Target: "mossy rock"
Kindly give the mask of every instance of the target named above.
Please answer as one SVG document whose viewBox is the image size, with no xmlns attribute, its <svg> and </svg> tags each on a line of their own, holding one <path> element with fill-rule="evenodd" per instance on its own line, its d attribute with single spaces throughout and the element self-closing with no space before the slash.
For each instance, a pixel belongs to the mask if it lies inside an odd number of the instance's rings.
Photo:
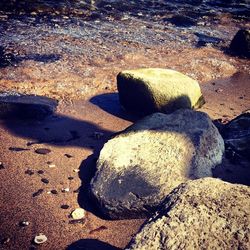
<svg viewBox="0 0 250 250">
<path fill-rule="evenodd" d="M 170 113 L 181 108 L 199 108 L 205 103 L 198 82 L 183 74 L 173 70 L 157 68 L 148 68 L 146 69 L 128 70 L 120 72 L 117 77 L 117 84 L 119 95 L 121 105 L 127 110 L 135 114 L 144 115 L 156 112 Z"/>
</svg>

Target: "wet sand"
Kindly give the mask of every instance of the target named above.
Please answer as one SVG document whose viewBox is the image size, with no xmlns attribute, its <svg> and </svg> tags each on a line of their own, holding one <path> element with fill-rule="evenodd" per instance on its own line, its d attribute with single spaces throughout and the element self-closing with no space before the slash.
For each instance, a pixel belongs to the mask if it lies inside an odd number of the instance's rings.
<svg viewBox="0 0 250 250">
<path fill-rule="evenodd" d="M 234 19 L 229 15 L 221 14 L 215 22 L 210 20 L 205 28 L 202 23 L 190 29 L 176 27 L 133 17 L 124 20 L 108 19 L 99 23 L 94 20 L 86 22 L 77 17 L 57 16 L 52 20 L 37 23 L 35 15 L 27 16 L 29 20 L 6 17 L 1 12 L 1 44 L 13 57 L 9 64 L 0 68 L 0 91 L 13 90 L 23 93 L 43 95 L 60 100 L 57 114 L 42 121 L 26 121 L 4 120 L 0 121 L 0 160 L 4 166 L 0 171 L 0 242 L 9 237 L 10 242 L 0 245 L 3 249 L 28 249 L 33 247 L 43 249 L 76 249 L 80 246 L 84 249 L 109 249 L 124 248 L 144 220 L 132 220 L 110 221 L 102 217 L 87 196 L 87 185 L 94 173 L 95 163 L 99 151 L 103 145 L 114 133 L 124 129 L 137 119 L 122 111 L 119 104 L 115 79 L 120 70 L 142 67 L 160 67 L 174 69 L 186 74 L 199 81 L 206 101 L 201 110 L 208 113 L 212 119 L 220 118 L 225 122 L 240 114 L 245 110 L 250 108 L 250 69 L 249 60 L 231 56 L 226 49 L 232 37 L 241 25 L 249 26 L 248 22 Z M 215 171 L 214 176 L 236 183 L 249 184 L 250 169 L 248 163 L 244 162 L 233 163 L 226 159 Z M 198 39 L 195 33 L 209 31 L 212 37 L 217 36 L 224 40 L 219 44 L 209 44 L 201 47 L 197 46 Z M 69 216 L 72 210 L 80 206 L 87 210 L 86 219 L 75 224 Z M 32 243 L 34 236 L 41 232 L 49 238 L 47 242 L 38 247 Z M 34 152 L 39 148 L 46 148 L 52 151 L 43 156 Z M 18 223 L 28 220 L 31 224 L 26 227 L 20 227 Z M 10 150 L 11 146 L 26 149 L 19 151 Z M 39 196 L 32 196 L 40 189 L 44 190 Z M 59 194 L 46 193 L 55 189 Z M 62 188 L 69 188 L 69 192 L 63 193 Z M 41 182 L 42 178 L 48 179 L 49 183 Z M 62 209 L 61 205 L 68 205 L 69 209 Z M 95 132 L 102 133 L 100 139 Z M 50 168 L 49 164 L 55 164 L 55 168 Z M 77 168 L 81 172 L 73 172 Z M 68 18 L 72 21 L 67 23 Z"/>
</svg>

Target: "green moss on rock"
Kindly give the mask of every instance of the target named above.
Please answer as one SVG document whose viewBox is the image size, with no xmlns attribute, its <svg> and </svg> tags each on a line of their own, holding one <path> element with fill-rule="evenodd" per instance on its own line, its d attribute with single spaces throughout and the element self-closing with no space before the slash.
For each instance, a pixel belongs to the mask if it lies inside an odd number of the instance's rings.
<svg viewBox="0 0 250 250">
<path fill-rule="evenodd" d="M 148 114 L 159 111 L 165 113 L 169 113 L 181 108 L 197 108 L 204 104 L 204 100 L 198 82 L 183 74 L 173 70 L 156 68 L 149 68 L 145 69 L 129 70 L 120 72 L 117 77 L 117 86 L 118 88 L 120 101 L 122 106 L 129 111 L 138 114 Z"/>
</svg>

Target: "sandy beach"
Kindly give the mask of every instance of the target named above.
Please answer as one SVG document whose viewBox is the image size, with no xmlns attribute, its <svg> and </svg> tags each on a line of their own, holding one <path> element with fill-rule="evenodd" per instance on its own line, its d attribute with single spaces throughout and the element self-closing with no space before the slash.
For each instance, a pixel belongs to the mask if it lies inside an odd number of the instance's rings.
<svg viewBox="0 0 250 250">
<path fill-rule="evenodd" d="M 180 28 L 157 21 L 150 21 L 146 18 L 130 16 L 116 19 L 113 14 L 104 19 L 82 20 L 80 16 L 70 13 L 60 13 L 46 19 L 47 12 L 40 15 L 38 10 L 23 14 L 18 13 L 14 15 L 10 11 L 0 10 L 0 44 L 5 52 L 12 55 L 6 64 L 0 66 L 0 91 L 15 91 L 20 93 L 46 96 L 58 100 L 59 104 L 56 113 L 42 121 L 9 119 L 0 121 L 0 161 L 3 166 L 0 171 L 0 249 L 119 249 L 123 249 L 142 224 L 145 219 L 123 220 L 108 220 L 102 216 L 88 196 L 87 187 L 94 174 L 96 161 L 99 153 L 105 142 L 118 132 L 126 128 L 138 119 L 124 111 L 120 105 L 116 85 L 116 76 L 121 70 L 138 68 L 155 67 L 175 69 L 199 81 L 206 103 L 200 110 L 206 112 L 213 119 L 220 119 L 224 124 L 250 108 L 250 68 L 249 59 L 232 56 L 227 49 L 237 30 L 243 26 L 249 29 L 250 23 L 245 19 L 236 19 L 229 13 L 220 13 L 214 18 L 207 16 L 198 20 L 199 24 L 191 28 Z M 250 185 L 249 162 L 233 163 L 224 158 L 222 166 L 214 171 L 214 176 L 230 182 Z M 198 46 L 199 38 L 196 34 L 206 31 L 222 40 Z M 73 221 L 69 214 L 77 207 L 86 209 L 86 215 L 83 220 Z M 41 232 L 49 239 L 39 247 L 33 243 L 33 238 Z M 34 151 L 42 148 L 49 149 L 48 154 L 39 154 Z M 28 221 L 29 225 L 24 227 L 20 226 L 21 221 Z"/>
</svg>

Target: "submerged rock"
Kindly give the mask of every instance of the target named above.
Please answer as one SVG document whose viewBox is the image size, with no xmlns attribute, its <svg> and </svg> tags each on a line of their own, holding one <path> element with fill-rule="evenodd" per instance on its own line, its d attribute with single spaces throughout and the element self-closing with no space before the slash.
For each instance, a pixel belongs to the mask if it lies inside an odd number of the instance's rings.
<svg viewBox="0 0 250 250">
<path fill-rule="evenodd" d="M 238 31 L 234 37 L 230 45 L 230 50 L 238 55 L 243 56 L 250 58 L 250 30 L 249 30 L 242 29 Z"/>
<path fill-rule="evenodd" d="M 224 149 L 224 142 L 217 129 L 213 124 L 209 117 L 204 113 L 185 109 L 187 110 L 179 110 L 169 115 L 158 113 L 149 116 L 136 123 L 106 143 L 101 151 L 97 164 L 97 171 L 90 185 L 91 192 L 102 212 L 109 217 L 115 219 L 135 218 L 144 217 L 154 210 L 171 191 L 182 182 L 193 179 L 212 176 L 212 169 L 221 162 Z"/>
<path fill-rule="evenodd" d="M 120 102 L 123 107 L 129 111 L 141 115 L 148 114 L 159 111 L 166 113 L 174 111 L 181 108 L 197 108 L 204 104 L 204 100 L 198 82 L 178 72 L 173 70 L 153 68 L 146 69 L 129 70 L 120 72 L 117 77 L 117 85 L 119 93 Z"/>
<path fill-rule="evenodd" d="M 56 100 L 49 98 L 41 96 L 31 95 L 24 95 L 14 92 L 0 92 L 0 119 L 14 118 L 23 119 L 42 119 L 54 113 L 58 104 Z"/>
<path fill-rule="evenodd" d="M 161 207 L 143 226 L 133 239 L 126 250 L 145 250 L 152 249 L 156 250 L 167 249 L 249 249 L 250 227 L 250 217 L 249 213 L 250 201 L 250 188 L 243 185 L 237 185 L 224 182 L 218 179 L 208 178 L 191 181 L 181 185 L 175 189 L 169 194 Z"/>
</svg>

